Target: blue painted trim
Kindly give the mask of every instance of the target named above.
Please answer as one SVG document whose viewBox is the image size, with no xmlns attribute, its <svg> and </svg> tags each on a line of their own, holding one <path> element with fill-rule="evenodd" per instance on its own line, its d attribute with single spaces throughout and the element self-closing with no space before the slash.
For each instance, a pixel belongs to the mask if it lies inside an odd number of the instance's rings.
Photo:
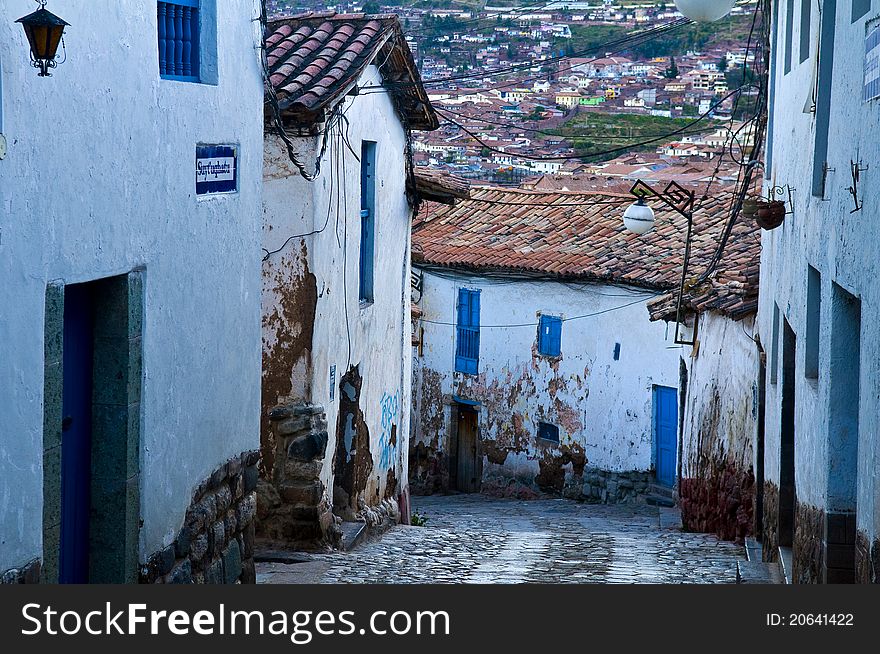
<svg viewBox="0 0 880 654">
<path fill-rule="evenodd" d="M 470 406 L 482 406 L 482 402 L 477 400 L 466 399 L 456 395 L 453 395 L 453 401 L 459 404 Z"/>
<path fill-rule="evenodd" d="M 166 75 L 160 75 L 161 79 L 172 81 L 176 81 L 192 83 L 199 83 L 201 79 L 197 76 L 188 76 Z"/>
</svg>

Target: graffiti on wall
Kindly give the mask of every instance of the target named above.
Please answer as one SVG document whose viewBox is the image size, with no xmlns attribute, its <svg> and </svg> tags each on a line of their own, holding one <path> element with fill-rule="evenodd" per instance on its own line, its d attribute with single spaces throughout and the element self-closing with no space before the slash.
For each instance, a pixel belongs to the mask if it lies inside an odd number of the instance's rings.
<svg viewBox="0 0 880 654">
<path fill-rule="evenodd" d="M 400 406 L 399 392 L 392 395 L 385 393 L 382 398 L 380 405 L 381 411 L 381 432 L 379 440 L 380 469 L 390 469 L 397 458 L 398 443 L 397 434 L 397 423 Z"/>
</svg>

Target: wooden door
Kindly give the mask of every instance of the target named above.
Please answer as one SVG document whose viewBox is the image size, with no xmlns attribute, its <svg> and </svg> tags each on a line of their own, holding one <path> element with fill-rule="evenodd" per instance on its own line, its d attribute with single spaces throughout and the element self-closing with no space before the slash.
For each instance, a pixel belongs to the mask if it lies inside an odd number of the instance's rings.
<svg viewBox="0 0 880 654">
<path fill-rule="evenodd" d="M 457 486 L 461 492 L 470 493 L 479 492 L 480 484 L 480 474 L 478 462 L 478 440 L 477 415 L 475 411 L 466 409 L 459 409 L 458 416 Z"/>
</svg>

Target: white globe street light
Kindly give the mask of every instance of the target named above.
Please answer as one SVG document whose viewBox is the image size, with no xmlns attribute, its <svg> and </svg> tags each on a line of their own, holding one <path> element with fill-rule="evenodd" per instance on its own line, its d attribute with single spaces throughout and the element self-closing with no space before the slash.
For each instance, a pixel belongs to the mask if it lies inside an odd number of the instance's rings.
<svg viewBox="0 0 880 654">
<path fill-rule="evenodd" d="M 651 231 L 654 225 L 655 219 L 654 213 L 650 206 L 646 205 L 643 199 L 639 198 L 637 202 L 628 207 L 623 216 L 624 225 L 627 230 L 638 235 L 642 235 Z"/>
<path fill-rule="evenodd" d="M 727 15 L 732 9 L 736 0 L 674 0 L 677 9 L 686 17 L 698 22 L 713 22 Z"/>
</svg>

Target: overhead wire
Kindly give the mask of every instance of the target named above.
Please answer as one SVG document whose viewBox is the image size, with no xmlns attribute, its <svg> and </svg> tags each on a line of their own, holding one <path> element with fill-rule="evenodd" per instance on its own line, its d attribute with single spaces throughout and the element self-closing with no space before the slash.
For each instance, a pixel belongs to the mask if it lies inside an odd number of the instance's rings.
<svg viewBox="0 0 880 654">
<path fill-rule="evenodd" d="M 643 297 L 631 302 L 594 312 L 566 318 L 562 318 L 562 322 L 570 322 L 590 318 L 620 310 L 640 304 L 662 296 L 663 292 L 649 297 Z M 518 328 L 529 327 L 536 328 L 540 323 L 536 322 L 505 324 L 490 324 L 488 325 L 480 324 L 480 329 L 493 329 Z M 438 321 L 424 318 L 420 318 L 420 321 L 430 324 L 445 326 L 457 326 L 456 322 Z"/>
</svg>

